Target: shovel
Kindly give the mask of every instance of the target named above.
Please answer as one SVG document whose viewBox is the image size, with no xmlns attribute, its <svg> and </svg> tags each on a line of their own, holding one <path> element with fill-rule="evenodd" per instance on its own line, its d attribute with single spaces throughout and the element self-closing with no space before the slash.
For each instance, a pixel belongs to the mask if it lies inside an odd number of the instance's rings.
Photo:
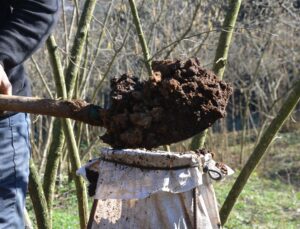
<svg viewBox="0 0 300 229">
<path fill-rule="evenodd" d="M 162 145 L 166 145 L 187 139 L 199 133 L 209 127 L 217 120 L 224 117 L 226 113 L 225 109 L 232 91 L 231 85 L 218 79 L 216 75 L 209 71 L 201 67 L 197 58 L 185 61 L 175 60 L 153 61 L 152 66 L 153 74 L 147 81 L 142 81 L 137 77 L 125 74 L 118 78 L 113 78 L 111 82 L 110 105 L 109 109 L 104 109 L 96 105 L 88 103 L 82 100 L 59 100 L 14 96 L 0 96 L 0 110 L 53 116 L 63 118 L 69 118 L 89 124 L 106 128 L 106 133 L 100 138 L 106 143 L 110 145 L 114 148 L 142 148 L 151 149 Z"/>
<path fill-rule="evenodd" d="M 104 126 L 101 118 L 101 114 L 104 110 L 100 107 L 96 105 L 90 104 L 83 100 L 66 100 L 52 99 L 48 99 L 33 97 L 16 96 L 0 95 L 0 110 L 4 111 L 5 114 L 7 111 L 14 112 L 21 112 L 40 115 L 47 115 L 62 118 L 68 118 L 95 126 Z"/>
</svg>

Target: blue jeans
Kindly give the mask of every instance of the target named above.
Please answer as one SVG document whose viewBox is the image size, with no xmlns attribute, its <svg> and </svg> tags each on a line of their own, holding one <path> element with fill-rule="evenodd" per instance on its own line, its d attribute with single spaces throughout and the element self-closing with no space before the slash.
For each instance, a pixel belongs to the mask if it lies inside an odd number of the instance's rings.
<svg viewBox="0 0 300 229">
<path fill-rule="evenodd" d="M 0 229 L 24 229 L 23 213 L 25 206 L 25 199 L 27 188 L 29 172 L 30 147 L 29 138 L 29 119 L 26 113 L 19 113 L 0 121 Z"/>
</svg>

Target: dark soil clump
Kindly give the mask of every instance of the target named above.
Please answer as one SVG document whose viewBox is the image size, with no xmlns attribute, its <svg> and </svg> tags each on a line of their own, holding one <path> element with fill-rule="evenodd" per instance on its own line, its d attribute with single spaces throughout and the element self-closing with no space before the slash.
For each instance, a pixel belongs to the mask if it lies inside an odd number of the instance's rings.
<svg viewBox="0 0 300 229">
<path fill-rule="evenodd" d="M 111 79 L 111 106 L 109 110 L 103 114 L 103 123 L 107 131 L 101 138 L 101 139 L 115 148 L 145 148 L 150 149 L 162 145 L 174 143 L 189 138 L 211 126 L 217 120 L 225 116 L 225 110 L 229 97 L 232 92 L 231 86 L 223 81 L 219 80 L 215 74 L 201 67 L 198 59 L 189 59 L 186 61 L 175 60 L 157 61 L 153 62 L 153 76 L 147 81 L 142 82 L 136 77 L 125 74 L 118 78 Z"/>
</svg>

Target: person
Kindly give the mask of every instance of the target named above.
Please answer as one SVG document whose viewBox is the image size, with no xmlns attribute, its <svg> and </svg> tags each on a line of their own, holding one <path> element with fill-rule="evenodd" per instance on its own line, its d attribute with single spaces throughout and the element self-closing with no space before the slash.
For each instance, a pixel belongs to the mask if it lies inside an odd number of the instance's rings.
<svg viewBox="0 0 300 229">
<path fill-rule="evenodd" d="M 30 88 L 30 84 L 24 69 L 23 63 L 44 43 L 57 21 L 59 12 L 59 0 L 0 0 L 1 4 L 0 11 L 0 94 L 13 95 L 30 96 L 31 92 Z M 26 113 L 17 113 L 1 112 L 0 119 L 0 229 L 4 229 L 24 228 L 23 216 L 23 212 L 25 208 L 25 199 L 27 188 L 29 172 L 30 145 L 29 140 L 29 119 Z"/>
</svg>

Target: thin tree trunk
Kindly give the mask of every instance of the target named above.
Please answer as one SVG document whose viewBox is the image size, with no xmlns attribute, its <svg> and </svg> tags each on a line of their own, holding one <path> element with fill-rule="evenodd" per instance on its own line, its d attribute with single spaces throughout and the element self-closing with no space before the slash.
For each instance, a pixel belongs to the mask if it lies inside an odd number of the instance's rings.
<svg viewBox="0 0 300 229">
<path fill-rule="evenodd" d="M 64 119 L 63 122 L 64 134 L 65 132 L 67 143 L 68 149 L 70 153 L 71 164 L 72 170 L 72 174 L 75 181 L 77 198 L 78 204 L 78 209 L 80 217 L 80 224 L 82 229 L 86 228 L 86 227 L 88 220 L 88 208 L 87 193 L 83 178 L 81 176 L 77 176 L 76 173 L 77 169 L 81 167 L 81 165 L 78 148 L 76 142 L 73 130 L 73 127 L 71 123 L 70 119 Z"/>
<path fill-rule="evenodd" d="M 67 140 L 68 142 L 72 142 L 71 138 L 74 138 L 74 133 L 72 128 L 62 128 L 66 124 L 62 125 L 62 124 L 68 121 L 60 121 L 63 123 L 57 122 L 57 132 L 54 132 L 54 135 L 57 139 L 57 144 L 53 145 L 53 150 L 49 152 L 49 159 L 52 152 L 53 156 L 47 163 L 46 167 L 47 173 L 44 175 L 47 176 L 47 184 L 44 185 L 45 190 L 49 190 L 48 199 L 49 203 L 48 204 L 50 209 L 52 209 L 52 204 L 53 196 L 55 188 L 55 181 L 57 174 L 58 166 L 64 141 L 65 135 L 66 134 Z M 55 42 L 54 37 L 50 37 L 47 42 L 47 45 L 54 74 L 54 77 L 58 94 L 62 98 L 67 98 L 67 93 L 65 79 L 63 72 L 63 69 L 61 64 L 61 60 L 57 51 L 57 47 Z M 75 173 L 73 173 L 75 179 L 78 204 L 80 221 L 81 228 L 85 228 L 87 223 L 88 218 L 87 211 L 88 211 L 86 189 L 81 178 L 77 177 Z M 79 158 L 77 146 L 72 145 L 69 150 L 70 157 L 75 158 Z M 77 55 L 75 54 L 82 55 L 82 49 L 77 46 L 78 50 L 74 48 L 76 47 L 75 42 L 72 54 Z M 80 37 L 77 32 L 76 40 L 78 44 L 83 44 L 86 36 Z M 74 82 L 74 83 L 68 87 L 74 91 L 75 84 L 74 74 L 69 77 L 70 81 Z M 68 70 L 77 75 L 78 71 L 77 67 L 73 67 Z M 80 162 L 71 166 L 74 167 L 73 172 L 80 166 Z M 86 1 L 85 10 L 89 6 L 87 3 L 94 3 L 94 1 Z M 63 129 L 65 130 L 72 131 L 69 133 L 63 133 Z M 81 64 L 79 59 L 79 63 L 72 62 L 72 65 L 77 64 Z M 72 162 L 76 162 L 76 160 L 71 160 Z M 83 32 L 87 32 L 84 29 Z M 86 19 L 90 19 L 89 17 Z M 82 24 L 86 24 L 82 22 Z M 78 61 L 78 57 L 76 60 Z"/>
<path fill-rule="evenodd" d="M 242 0 L 232 0 L 230 3 L 229 9 L 226 15 L 224 22 L 223 21 L 222 31 L 219 38 L 218 46 L 216 52 L 212 71 L 221 79 L 223 78 L 224 72 L 228 57 L 228 53 L 232 38 L 232 36 L 238 14 Z M 207 129 L 204 132 L 197 135 L 192 139 L 191 149 L 193 150 L 204 147 L 205 138 L 207 133 Z"/>
<path fill-rule="evenodd" d="M 111 0 L 110 6 L 109 7 L 106 13 L 103 25 L 100 33 L 99 38 L 97 42 L 97 47 L 95 51 L 93 53 L 91 58 L 92 62 L 87 73 L 87 75 L 80 86 L 79 92 L 83 91 L 86 87 L 87 83 L 90 78 L 92 74 L 94 69 L 97 62 L 97 57 L 99 56 L 105 32 L 108 21 L 114 1 L 115 0 Z"/>
<path fill-rule="evenodd" d="M 46 229 L 50 229 L 51 227 L 51 223 L 49 217 L 48 207 L 47 204 L 43 190 L 40 179 L 40 175 L 38 173 L 33 161 L 31 159 L 30 161 L 30 165 L 29 186 L 29 191 L 30 197 L 32 201 L 35 214 L 38 227 L 39 228 Z"/>
<path fill-rule="evenodd" d="M 65 99 L 67 98 L 67 95 L 66 86 L 62 63 L 61 60 L 58 50 L 58 47 L 56 43 L 55 39 L 52 35 L 47 39 L 46 43 L 48 51 L 50 61 L 56 86 L 56 89 L 58 97 Z"/>
<path fill-rule="evenodd" d="M 73 46 L 71 52 L 71 59 L 69 63 L 66 75 L 66 85 L 68 94 L 68 98 L 72 98 L 74 93 L 75 85 L 80 67 L 82 55 L 83 54 L 84 46 L 89 28 L 93 15 L 94 10 L 97 2 L 96 0 L 87 0 L 85 3 L 79 23 L 77 32 L 75 37 Z"/>
<path fill-rule="evenodd" d="M 56 45 L 53 38 L 52 43 L 48 42 L 48 47 L 52 63 L 57 90 L 61 96 L 64 100 L 67 96 L 72 99 L 74 93 L 75 85 L 83 52 L 84 43 L 85 43 L 88 31 L 96 4 L 97 0 L 87 0 L 84 5 L 83 12 L 80 19 L 77 32 L 75 38 L 73 46 L 71 52 L 71 59 L 68 68 L 66 72 L 66 84 L 64 81 L 65 78 L 62 69 L 61 61 L 57 52 L 56 51 Z M 80 166 L 79 154 L 74 135 L 73 128 L 71 124 L 70 120 L 62 120 L 66 136 L 66 140 L 72 145 L 69 145 L 69 151 L 72 164 L 72 170 L 76 185 L 76 189 L 80 221 L 80 225 L 82 229 L 86 227 L 88 219 L 88 209 L 86 189 L 84 184 L 82 178 L 76 176 L 76 171 Z M 55 157 L 55 163 L 58 165 L 60 156 Z M 55 176 L 56 176 L 58 167 L 59 166 L 55 166 Z M 58 136 L 62 137 L 62 133 Z"/>
<path fill-rule="evenodd" d="M 53 129 L 54 118 L 51 117 L 49 120 L 49 124 L 47 128 L 47 134 L 46 138 L 45 143 L 43 146 L 42 154 L 42 159 L 39 168 L 39 172 L 42 173 L 45 165 L 47 156 L 49 149 L 50 146 L 52 141 L 53 135 L 52 137 Z"/>
<path fill-rule="evenodd" d="M 152 71 L 150 57 L 149 51 L 147 45 L 142 28 L 140 21 L 140 20 L 136 6 L 136 4 L 134 0 L 129 0 L 129 2 L 133 18 L 134 23 L 136 28 L 138 37 L 139 37 L 140 44 L 142 48 L 144 59 L 144 60 L 149 77 L 150 76 L 152 75 Z"/>
<path fill-rule="evenodd" d="M 48 207 L 49 215 L 49 223 L 52 229 L 52 217 L 53 201 L 56 184 L 57 171 L 59 163 L 59 159 L 61 156 L 64 143 L 65 137 L 61 124 L 61 120 L 55 118 L 53 125 L 52 135 L 53 137 L 49 151 L 48 155 L 45 169 L 44 178 L 43 188 Z M 58 97 L 65 98 L 67 97 L 64 78 L 63 69 L 60 58 L 57 45 L 55 41 L 55 38 L 51 35 L 46 42 L 47 47 L 50 61 L 56 86 L 56 90 Z"/>
<path fill-rule="evenodd" d="M 246 95 L 243 94 L 243 95 L 245 99 L 245 106 L 243 110 L 241 111 L 242 115 L 241 119 L 242 123 L 242 132 L 240 148 L 240 160 L 239 162 L 241 167 L 243 166 L 245 154 L 245 150 L 246 138 L 247 126 L 247 122 L 249 114 L 249 108 L 250 98 L 248 94 L 250 92 L 246 92 Z M 241 108 L 242 110 L 242 107 Z"/>
<path fill-rule="evenodd" d="M 85 44 L 88 31 L 93 15 L 94 10 L 97 2 L 96 0 L 87 0 L 85 3 L 82 15 L 81 15 L 79 23 L 77 32 L 75 37 L 74 44 L 71 51 L 71 60 L 68 67 L 66 74 L 66 85 L 68 94 L 68 98 L 72 98 L 74 93 L 76 80 L 79 72 L 79 68 L 81 63 L 81 59 L 83 54 L 84 42 Z M 79 213 L 80 217 L 80 225 L 82 229 L 86 228 L 88 220 L 88 204 L 87 199 L 86 188 L 84 182 L 82 178 L 76 175 L 76 171 L 80 166 L 80 160 L 78 148 L 76 142 L 72 125 L 70 119 L 63 120 L 63 125 L 69 149 L 70 157 L 72 165 L 72 173 L 75 181 Z"/>
<path fill-rule="evenodd" d="M 267 151 L 270 145 L 278 132 L 298 103 L 300 99 L 300 80 L 298 80 L 295 85 L 293 89 L 279 111 L 276 117 L 272 121 L 269 127 L 265 131 L 249 158 L 235 182 L 230 191 L 220 211 L 220 215 L 222 224 L 223 226 L 225 224 L 231 211 L 239 196 L 247 182 L 250 176 L 264 155 Z"/>
<path fill-rule="evenodd" d="M 58 169 L 59 164 L 59 160 L 62 154 L 63 146 L 65 141 L 65 137 L 61 123 L 63 121 L 59 119 L 55 119 L 54 121 L 53 128 L 53 138 L 49 151 L 47 159 L 46 168 L 45 168 L 43 188 L 47 202 L 49 211 L 49 217 L 51 224 L 52 222 L 52 211 L 53 201 L 56 184 L 57 171 Z"/>
</svg>

